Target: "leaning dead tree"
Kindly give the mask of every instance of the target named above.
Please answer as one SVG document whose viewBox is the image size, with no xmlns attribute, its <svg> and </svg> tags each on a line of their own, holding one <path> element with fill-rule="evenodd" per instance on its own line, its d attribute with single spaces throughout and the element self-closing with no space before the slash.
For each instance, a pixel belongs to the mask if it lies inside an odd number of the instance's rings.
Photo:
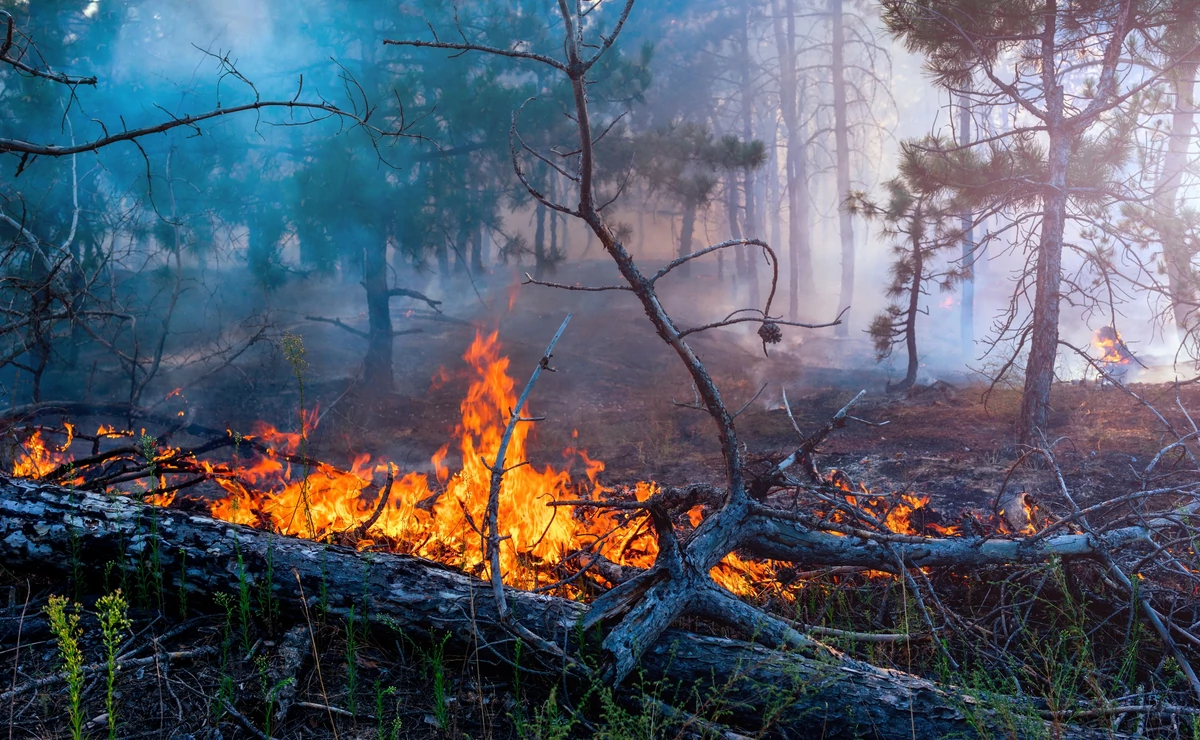
<svg viewBox="0 0 1200 740">
<path fill-rule="evenodd" d="M 890 533 L 858 515 L 853 525 L 824 521 L 774 503 L 772 493 L 792 489 L 800 496 L 819 497 L 819 492 L 793 475 L 806 444 L 764 472 L 752 475 L 743 460 L 733 411 L 686 338 L 699 332 L 743 323 L 756 325 L 764 347 L 781 339 L 782 326 L 810 327 L 814 325 L 784 321 L 771 313 L 779 264 L 772 247 L 758 239 L 737 239 L 715 244 L 677 258 L 653 273 L 638 265 L 604 215 L 605 206 L 618 196 L 597 193 L 593 111 L 588 97 L 589 75 L 611 49 L 634 8 L 634 0 L 627 0 L 607 35 L 598 31 L 591 6 L 559 0 L 563 56 L 557 57 L 518 47 L 501 49 L 472 41 L 460 28 L 457 41 L 389 40 L 388 44 L 505 56 L 552 70 L 570 83 L 577 137 L 570 145 L 542 153 L 527 144 L 520 131 L 520 109 L 514 116 L 510 135 L 514 171 L 531 196 L 546 207 L 582 221 L 594 233 L 619 270 L 625 284 L 589 288 L 559 285 L 531 279 L 529 283 L 565 289 L 628 291 L 640 303 L 658 336 L 672 348 L 691 378 L 703 408 L 710 416 L 722 450 L 725 488 L 699 526 L 682 541 L 661 503 L 653 499 L 638 505 L 648 512 L 658 535 L 659 551 L 652 567 L 629 578 L 595 600 L 582 618 L 584 629 L 604 628 L 602 676 L 620 683 L 644 661 L 673 623 L 686 616 L 703 618 L 753 636 L 765 644 L 826 659 L 835 652 L 783 619 L 744 602 L 713 581 L 709 572 L 730 554 L 739 551 L 793 563 L 853 565 L 882 569 L 917 587 L 913 571 L 926 565 L 976 566 L 991 562 L 1078 556 L 1096 558 L 1118 582 L 1129 583 L 1128 573 L 1114 560 L 1113 551 L 1136 540 L 1144 541 L 1169 521 L 1187 528 L 1191 519 L 1172 513 L 1100 536 L 1080 509 L 1066 522 L 1022 540 L 989 542 L 970 536 L 934 540 Z M 656 285 L 679 267 L 700 258 L 739 246 L 760 253 L 772 270 L 771 290 L 763 308 L 748 308 L 707 324 L 687 327 L 678 324 L 660 301 Z M 530 184 L 522 163 L 527 156 L 550 164 L 578 199 L 570 204 L 552 200 Z M 1145 613 L 1182 667 L 1188 659 L 1151 606 Z M 1198 697 L 1200 683 L 1188 664 L 1183 670 Z"/>
</svg>

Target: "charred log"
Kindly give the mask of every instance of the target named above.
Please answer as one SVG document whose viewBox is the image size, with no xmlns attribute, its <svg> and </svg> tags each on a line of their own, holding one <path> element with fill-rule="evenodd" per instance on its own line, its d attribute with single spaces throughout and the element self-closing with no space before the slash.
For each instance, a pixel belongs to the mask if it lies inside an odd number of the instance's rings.
<svg viewBox="0 0 1200 740">
<path fill-rule="evenodd" d="M 184 590 L 201 599 L 220 592 L 236 592 L 243 573 L 257 589 L 268 585 L 277 594 L 284 622 L 302 620 L 301 591 L 313 609 L 323 592 L 328 616 L 346 616 L 353 607 L 379 628 L 443 632 L 464 651 L 481 644 L 496 652 L 513 643 L 511 629 L 523 630 L 550 645 L 565 645 L 574 652 L 587 606 L 569 600 L 506 588 L 510 615 L 507 621 L 500 616 L 489 584 L 448 567 L 410 556 L 358 552 L 349 548 L 281 536 L 175 510 L 147 506 L 129 497 L 77 491 L 28 481 L 0 478 L 0 556 L 10 572 L 73 574 L 100 582 L 108 562 L 130 567 L 154 556 L 167 594 Z M 1008 699 L 973 697 L 908 674 L 881 669 L 828 650 L 819 657 L 803 650 L 779 650 L 763 645 L 669 629 L 642 656 L 639 668 L 677 693 L 669 699 L 686 706 L 692 696 L 719 696 L 728 710 L 722 721 L 757 731 L 763 729 L 789 737 L 923 737 L 1007 735 L 1001 712 L 991 708 Z M 766 706 L 779 708 L 769 727 L 761 728 Z M 1068 728 L 1063 737 L 1092 737 L 1091 731 Z"/>
</svg>

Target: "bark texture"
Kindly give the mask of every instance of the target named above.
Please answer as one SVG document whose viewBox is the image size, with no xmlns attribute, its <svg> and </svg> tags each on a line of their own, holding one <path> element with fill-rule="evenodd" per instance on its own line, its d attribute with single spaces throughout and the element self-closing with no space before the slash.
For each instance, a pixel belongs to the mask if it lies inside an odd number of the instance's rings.
<svg viewBox="0 0 1200 740">
<path fill-rule="evenodd" d="M 514 625 L 569 650 L 589 607 L 568 600 L 511 589 L 506 594 L 514 622 L 509 624 L 499 617 L 489 584 L 442 565 L 410 556 L 358 552 L 353 549 L 278 536 L 182 511 L 147 506 L 129 497 L 81 492 L 29 481 L 0 478 L 0 557 L 9 571 L 67 575 L 77 572 L 99 584 L 109 561 L 130 566 L 152 559 L 160 564 L 164 591 L 168 596 L 182 589 L 202 599 L 219 592 L 236 593 L 239 587 L 239 554 L 252 588 L 258 589 L 269 572 L 284 621 L 302 619 L 298 579 L 312 609 L 324 592 L 330 616 L 347 616 L 351 608 L 379 627 L 447 633 L 455 646 L 466 651 L 482 645 L 510 645 Z M 723 722 L 752 730 L 772 715 L 771 735 L 791 737 L 970 737 L 1010 735 L 999 716 L 981 697 L 967 696 L 922 679 L 830 653 L 823 657 L 669 629 L 643 654 L 640 665 L 649 679 L 666 679 L 664 700 L 686 704 L 688 697 L 721 698 L 732 709 Z M 1067 728 L 1064 737 L 1099 737 L 1089 731 Z"/>
</svg>

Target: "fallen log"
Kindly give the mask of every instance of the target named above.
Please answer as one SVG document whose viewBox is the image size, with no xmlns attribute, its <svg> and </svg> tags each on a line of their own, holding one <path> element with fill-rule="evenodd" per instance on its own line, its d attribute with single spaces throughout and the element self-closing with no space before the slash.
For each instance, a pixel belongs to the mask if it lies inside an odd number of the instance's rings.
<svg viewBox="0 0 1200 740">
<path fill-rule="evenodd" d="M 9 572 L 74 575 L 99 583 L 109 561 L 128 568 L 155 561 L 167 596 L 185 591 L 202 600 L 220 592 L 236 593 L 244 578 L 257 590 L 269 574 L 284 620 L 294 624 L 304 619 L 297 579 L 312 610 L 323 597 L 327 616 L 347 617 L 352 607 L 378 627 L 445 634 L 464 653 L 485 646 L 512 645 L 512 625 L 500 617 L 490 584 L 443 565 L 410 556 L 358 552 L 350 548 L 285 537 L 186 512 L 145 505 L 127 496 L 73 490 L 30 481 L 0 477 L 0 557 Z M 884 669 L 831 652 L 818 656 L 670 629 L 644 654 L 639 667 L 647 678 L 666 687 L 659 698 L 670 703 L 719 702 L 722 723 L 756 732 L 768 717 L 770 733 L 788 737 L 986 737 L 1014 735 L 1003 719 L 1013 715 L 1005 697 L 972 696 L 911 675 Z M 578 626 L 589 607 L 569 600 L 508 588 L 505 592 L 512 622 L 548 643 L 577 651 Z M 1112 737 L 1111 733 L 1058 727 L 1059 737 Z"/>
</svg>

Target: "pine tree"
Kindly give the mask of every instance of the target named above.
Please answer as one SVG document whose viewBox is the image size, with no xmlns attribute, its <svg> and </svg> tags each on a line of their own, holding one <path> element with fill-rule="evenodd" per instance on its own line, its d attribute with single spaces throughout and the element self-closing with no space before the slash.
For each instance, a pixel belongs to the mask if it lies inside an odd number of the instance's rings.
<svg viewBox="0 0 1200 740">
<path fill-rule="evenodd" d="M 1070 4 L 1052 0 L 883 0 L 887 28 L 910 49 L 926 56 L 926 67 L 939 85 L 972 101 L 973 106 L 1016 105 L 1023 123 L 990 139 L 979 137 L 968 149 L 992 163 L 993 183 L 977 183 L 976 190 L 1002 203 L 1035 205 L 1040 220 L 1033 252 L 1034 306 L 1028 322 L 1015 331 L 1018 347 L 1029 345 L 1018 435 L 1023 442 L 1033 442 L 1046 421 L 1058 347 L 1064 237 L 1071 204 L 1097 194 L 1097 177 L 1128 154 L 1127 147 L 1111 136 L 1111 114 L 1139 88 L 1120 90 L 1120 73 L 1128 62 L 1122 57 L 1127 40 L 1140 29 L 1160 27 L 1170 21 L 1171 8 L 1135 3 L 1131 0 L 1097 0 Z M 960 147 L 950 142 L 942 149 L 948 165 L 962 160 Z M 996 166 L 1006 161 L 1022 166 L 1008 172 Z M 1080 75 L 1076 61 L 1089 59 L 1085 75 Z M 951 185 L 957 176 L 949 166 L 943 173 Z"/>
</svg>

